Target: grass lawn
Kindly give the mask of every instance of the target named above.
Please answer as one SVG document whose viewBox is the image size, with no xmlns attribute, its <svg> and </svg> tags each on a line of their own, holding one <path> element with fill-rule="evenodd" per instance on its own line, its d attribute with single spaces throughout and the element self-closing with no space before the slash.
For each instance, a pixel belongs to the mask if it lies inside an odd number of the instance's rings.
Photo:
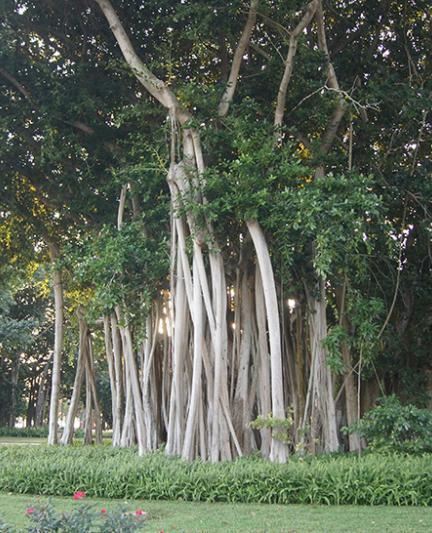
<svg viewBox="0 0 432 533">
<path fill-rule="evenodd" d="M 177 532 L 212 531 L 229 532 L 315 532 L 378 532 L 432 532 L 432 508 L 418 507 L 317 506 L 311 505 L 274 505 L 203 503 L 151 501 L 128 501 L 131 511 L 142 507 L 148 514 L 148 521 L 145 531 L 158 533 L 162 530 L 166 533 Z M 22 495 L 0 494 L 0 516 L 8 523 L 16 527 L 23 527 L 29 524 L 24 511 L 30 504 L 47 501 L 45 497 Z M 122 502 L 114 500 L 93 499 L 87 498 L 86 503 L 94 503 L 96 509 L 104 507 L 111 509 Z M 68 498 L 51 498 L 58 509 L 65 509 L 81 503 Z"/>
</svg>

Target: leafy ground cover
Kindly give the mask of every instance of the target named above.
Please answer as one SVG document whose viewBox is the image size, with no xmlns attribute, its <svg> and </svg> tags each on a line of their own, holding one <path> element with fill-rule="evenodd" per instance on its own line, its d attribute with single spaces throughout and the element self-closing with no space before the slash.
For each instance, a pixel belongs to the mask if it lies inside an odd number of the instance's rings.
<svg viewBox="0 0 432 533">
<path fill-rule="evenodd" d="M 181 531 L 262 532 L 266 531 L 277 532 L 358 532 L 426 532 L 432 529 L 432 508 L 380 506 L 373 507 L 361 506 L 273 505 L 247 504 L 209 503 L 137 501 L 129 500 L 127 504 L 131 510 L 144 508 L 148 517 L 144 531 L 172 533 Z M 28 525 L 28 520 L 25 514 L 26 507 L 37 502 L 46 502 L 48 498 L 6 494 L 0 494 L 0 516 L 11 525 L 18 529 Z M 55 498 L 51 498 L 56 508 L 69 510 L 80 503 L 68 498 Z M 90 499 L 91 503 L 98 509 L 111 509 L 123 502 L 104 499 Z"/>
<path fill-rule="evenodd" d="M 187 463 L 159 452 L 139 457 L 134 449 L 114 449 L 108 446 L 92 447 L 74 446 L 69 448 L 38 446 L 0 446 L 0 491 L 27 494 L 69 496 L 79 490 L 85 490 L 89 496 L 104 498 L 130 498 L 134 499 L 245 503 L 392 505 L 432 505 L 432 463 L 430 455 L 412 456 L 368 454 L 361 456 L 324 456 L 302 460 L 293 458 L 287 465 L 277 465 L 254 457 L 221 464 L 209 464 L 198 461 Z"/>
</svg>

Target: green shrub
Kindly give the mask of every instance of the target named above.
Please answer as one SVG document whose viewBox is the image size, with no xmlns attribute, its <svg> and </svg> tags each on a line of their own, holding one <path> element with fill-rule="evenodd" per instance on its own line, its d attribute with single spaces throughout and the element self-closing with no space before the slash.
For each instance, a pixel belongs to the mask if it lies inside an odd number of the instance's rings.
<svg viewBox="0 0 432 533">
<path fill-rule="evenodd" d="M 48 427 L 26 427 L 22 428 L 12 427 L 0 427 L 0 437 L 9 437 L 32 438 L 48 438 Z M 84 433 L 82 429 L 77 429 L 74 434 L 76 438 L 83 437 Z"/>
<path fill-rule="evenodd" d="M 48 427 L 32 427 L 26 428 L 28 427 L 23 428 L 9 427 L 0 427 L 0 437 L 20 437 L 24 438 L 31 437 L 44 437 L 44 438 L 48 436 Z"/>
<path fill-rule="evenodd" d="M 365 438 L 369 447 L 374 450 L 387 450 L 391 452 L 397 452 L 413 454 L 432 452 L 432 411 L 425 409 L 420 409 L 413 405 L 402 405 L 396 395 L 380 398 L 376 407 L 367 412 L 359 422 L 347 428 L 347 432 L 357 432 L 360 436 Z"/>
<path fill-rule="evenodd" d="M 105 498 L 236 502 L 253 503 L 284 503 L 402 505 L 432 505 L 432 460 L 430 455 L 416 456 L 382 455 L 374 454 L 318 457 L 294 458 L 286 465 L 277 465 L 256 457 L 218 464 L 210 464 L 197 461 L 188 463 L 158 452 L 139 457 L 134 449 L 115 449 L 107 447 L 53 447 L 43 446 L 0 446 L 0 491 L 30 494 L 68 496 L 77 491 L 85 491 L 90 496 Z"/>
<path fill-rule="evenodd" d="M 88 533 L 97 531 L 101 533 L 132 533 L 136 531 L 141 530 L 144 524 L 145 514 L 140 508 L 134 512 L 124 507 L 111 510 L 104 509 L 100 510 L 96 510 L 90 505 L 81 505 L 69 511 L 62 512 L 58 512 L 50 502 L 43 505 L 37 505 L 27 508 L 26 514 L 31 524 L 25 529 L 30 533 L 47 533 L 51 532 L 74 533 Z M 0 532 L 4 532 L 13 533 L 13 529 L 0 521 Z"/>
</svg>

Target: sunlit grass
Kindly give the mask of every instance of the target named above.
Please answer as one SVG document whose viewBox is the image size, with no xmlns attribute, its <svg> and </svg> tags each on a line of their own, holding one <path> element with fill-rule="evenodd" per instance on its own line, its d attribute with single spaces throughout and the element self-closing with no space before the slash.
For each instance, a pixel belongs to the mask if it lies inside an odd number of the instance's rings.
<svg viewBox="0 0 432 533">
<path fill-rule="evenodd" d="M 270 505 L 207 503 L 138 501 L 128 500 L 128 506 L 133 510 L 142 507 L 148 514 L 148 521 L 144 531 L 169 533 L 174 532 L 212 531 L 229 532 L 311 532 L 399 532 L 428 532 L 432 530 L 432 508 L 380 506 L 373 507 L 363 506 Z M 24 512 L 28 506 L 40 502 L 46 502 L 48 498 L 42 497 L 22 495 L 0 494 L 0 516 L 8 523 L 18 528 L 24 528 L 29 522 Z M 93 499 L 87 498 L 85 502 L 94 504 L 95 510 L 103 508 L 112 509 L 125 502 L 121 500 Z M 51 498 L 57 510 L 69 509 L 82 503 L 74 501 L 70 498 Z"/>
</svg>

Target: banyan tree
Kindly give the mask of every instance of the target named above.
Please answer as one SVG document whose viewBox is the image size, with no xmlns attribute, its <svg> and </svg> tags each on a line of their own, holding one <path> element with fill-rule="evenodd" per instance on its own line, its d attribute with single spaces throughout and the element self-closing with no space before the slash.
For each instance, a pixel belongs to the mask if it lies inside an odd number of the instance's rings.
<svg viewBox="0 0 432 533">
<path fill-rule="evenodd" d="M 347 437 L 340 429 L 355 422 L 385 388 L 378 360 L 394 328 L 404 336 L 407 299 L 401 298 L 404 272 L 411 268 L 410 246 L 424 247 L 427 240 L 421 163 L 431 129 L 428 111 L 427 47 L 421 37 L 427 31 L 426 6 L 394 2 L 275 2 L 266 0 L 236 1 L 89 1 L 21 1 L 6 7 L 2 31 L 12 45 L 4 52 L 0 75 L 7 90 L 2 106 L 17 116 L 15 123 L 1 126 L 9 137 L 1 155 L 9 181 L 10 213 L 25 218 L 50 265 L 55 304 L 55 335 L 49 420 L 49 443 L 57 443 L 60 378 L 65 327 L 72 329 L 74 378 L 61 444 L 72 443 L 75 419 L 85 392 L 86 441 L 92 441 L 92 426 L 101 441 L 101 408 L 97 387 L 98 359 L 104 359 L 109 377 L 112 446 L 137 445 L 140 455 L 165 445 L 165 453 L 217 462 L 256 452 L 283 464 L 294 451 L 360 450 L 361 442 L 354 432 Z M 406 106 L 395 106 L 395 86 L 405 93 Z M 17 51 L 19 41 L 29 50 Z M 382 268 L 391 273 L 381 280 Z"/>
</svg>

